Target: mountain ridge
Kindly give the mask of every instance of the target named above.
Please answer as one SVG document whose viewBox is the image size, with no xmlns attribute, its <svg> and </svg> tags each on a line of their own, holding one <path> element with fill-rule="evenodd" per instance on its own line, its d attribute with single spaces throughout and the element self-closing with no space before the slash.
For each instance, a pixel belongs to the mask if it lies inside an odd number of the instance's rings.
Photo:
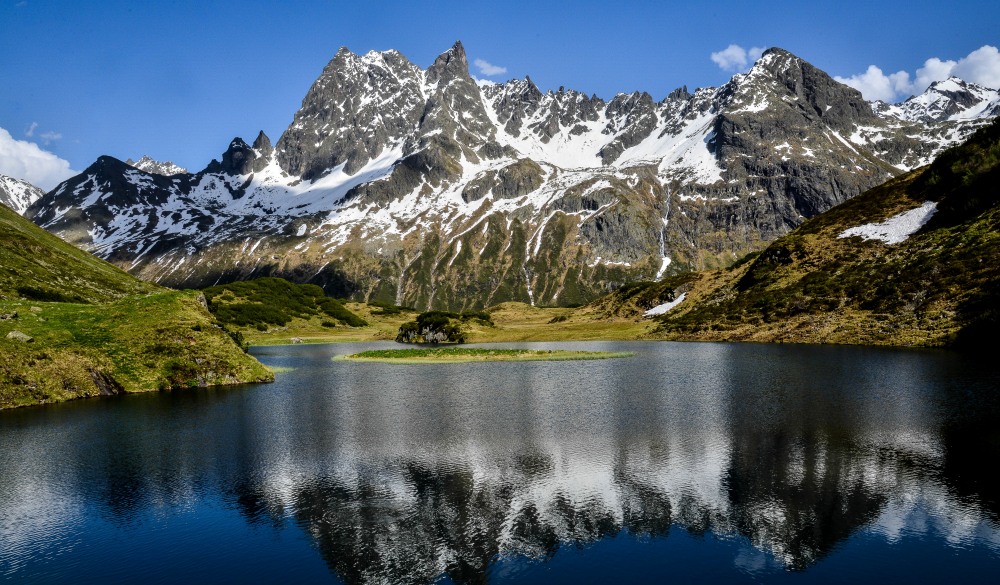
<svg viewBox="0 0 1000 585">
<path fill-rule="evenodd" d="M 199 286 L 269 274 L 319 284 L 335 295 L 429 308 L 472 309 L 510 300 L 544 304 L 580 305 L 630 281 L 663 277 L 673 271 L 722 266 L 784 234 L 805 220 L 904 171 L 920 166 L 985 123 L 992 106 L 980 108 L 978 117 L 952 120 L 902 119 L 898 110 L 874 107 L 853 90 L 785 50 L 769 49 L 747 74 L 738 74 L 722 87 L 674 91 L 658 103 L 647 93 L 620 94 L 608 101 L 571 90 L 542 92 L 528 79 L 490 85 L 477 83 L 470 74 L 464 49 L 459 41 L 423 71 L 395 50 L 357 55 L 342 47 L 307 93 L 292 123 L 273 146 L 262 132 L 252 146 L 236 138 L 221 159 L 195 174 L 175 175 L 168 184 L 146 173 L 92 168 L 57 187 L 27 212 L 33 221 L 147 279 L 174 286 Z"/>
</svg>

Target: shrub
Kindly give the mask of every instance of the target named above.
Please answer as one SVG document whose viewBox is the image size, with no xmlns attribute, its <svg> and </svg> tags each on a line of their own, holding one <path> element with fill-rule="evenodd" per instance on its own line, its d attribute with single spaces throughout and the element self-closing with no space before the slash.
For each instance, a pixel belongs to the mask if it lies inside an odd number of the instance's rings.
<svg viewBox="0 0 1000 585">
<path fill-rule="evenodd" d="M 326 296 L 322 288 L 313 284 L 295 284 L 279 278 L 267 277 L 249 281 L 243 281 L 209 287 L 203 290 L 210 310 L 221 323 L 243 327 L 251 326 L 264 331 L 267 324 L 284 326 L 294 318 L 308 318 L 314 316 L 327 316 L 353 327 L 367 326 L 365 321 L 347 309 L 338 300 Z"/>
<path fill-rule="evenodd" d="M 397 342 L 406 343 L 463 343 L 467 340 L 465 333 L 461 326 L 462 320 L 461 316 L 455 313 L 442 311 L 429 311 L 419 315 L 415 321 L 404 323 L 400 328 L 396 340 Z"/>
<path fill-rule="evenodd" d="M 55 290 L 27 285 L 17 286 L 16 291 L 18 295 L 28 300 L 34 300 L 42 302 L 84 303 L 87 301 L 78 295 L 67 295 Z"/>
</svg>

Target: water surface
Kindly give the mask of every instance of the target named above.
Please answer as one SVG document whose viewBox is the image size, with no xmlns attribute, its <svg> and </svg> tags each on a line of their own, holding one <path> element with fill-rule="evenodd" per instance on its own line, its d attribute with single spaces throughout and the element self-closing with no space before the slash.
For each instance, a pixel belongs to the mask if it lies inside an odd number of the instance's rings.
<svg viewBox="0 0 1000 585">
<path fill-rule="evenodd" d="M 569 343 L 503 344 L 507 347 L 636 352 L 633 358 L 593 361 L 405 365 L 332 361 L 331 356 L 393 345 L 384 343 L 256 348 L 253 353 L 269 365 L 295 368 L 273 384 L 90 400 L 0 413 L 0 579 L 18 583 L 201 582 L 491 583 L 612 582 L 992 582 L 1000 572 L 1000 489 L 991 477 L 1000 455 L 1000 366 L 946 352 L 865 348 L 693 343 Z"/>
</svg>

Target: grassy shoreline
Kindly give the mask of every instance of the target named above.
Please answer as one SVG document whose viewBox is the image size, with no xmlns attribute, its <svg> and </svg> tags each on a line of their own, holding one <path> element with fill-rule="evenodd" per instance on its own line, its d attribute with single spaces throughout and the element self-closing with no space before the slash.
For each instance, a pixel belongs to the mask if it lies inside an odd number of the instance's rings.
<svg viewBox="0 0 1000 585">
<path fill-rule="evenodd" d="M 470 321 L 467 326 L 467 343 L 553 342 L 564 341 L 626 341 L 652 338 L 648 335 L 656 325 L 654 321 L 640 317 L 620 318 L 597 314 L 585 308 L 550 308 L 534 307 L 524 303 L 508 302 L 489 309 L 494 327 Z M 349 302 L 344 305 L 367 322 L 367 326 L 323 328 L 318 319 L 294 319 L 285 326 L 272 328 L 263 332 L 250 327 L 237 328 L 251 346 L 289 345 L 295 343 L 351 343 L 395 340 L 400 325 L 413 319 L 416 313 L 383 314 L 375 307 L 363 303 Z"/>
<path fill-rule="evenodd" d="M 562 350 L 494 349 L 482 348 L 450 347 L 442 348 L 372 350 L 349 355 L 335 356 L 334 360 L 341 361 L 415 364 L 488 362 L 503 361 L 568 361 L 624 358 L 635 354 L 631 352 L 605 352 Z"/>
</svg>

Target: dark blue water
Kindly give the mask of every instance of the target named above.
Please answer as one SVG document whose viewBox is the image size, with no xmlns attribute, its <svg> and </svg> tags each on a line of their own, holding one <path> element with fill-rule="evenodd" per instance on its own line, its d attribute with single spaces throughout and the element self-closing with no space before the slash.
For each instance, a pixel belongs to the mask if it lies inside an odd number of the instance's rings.
<svg viewBox="0 0 1000 585">
<path fill-rule="evenodd" d="M 331 356 L 389 344 L 272 347 L 253 350 L 268 365 L 295 368 L 273 384 L 90 400 L 0 413 L 0 580 L 19 583 L 335 582 L 356 583 L 528 583 L 767 582 L 992 583 L 1000 579 L 1000 483 L 992 479 L 1000 459 L 1000 365 L 946 352 L 838 347 L 652 343 L 521 344 L 521 346 L 636 351 L 633 358 L 601 361 L 430 365 L 359 364 L 331 361 Z"/>
</svg>

